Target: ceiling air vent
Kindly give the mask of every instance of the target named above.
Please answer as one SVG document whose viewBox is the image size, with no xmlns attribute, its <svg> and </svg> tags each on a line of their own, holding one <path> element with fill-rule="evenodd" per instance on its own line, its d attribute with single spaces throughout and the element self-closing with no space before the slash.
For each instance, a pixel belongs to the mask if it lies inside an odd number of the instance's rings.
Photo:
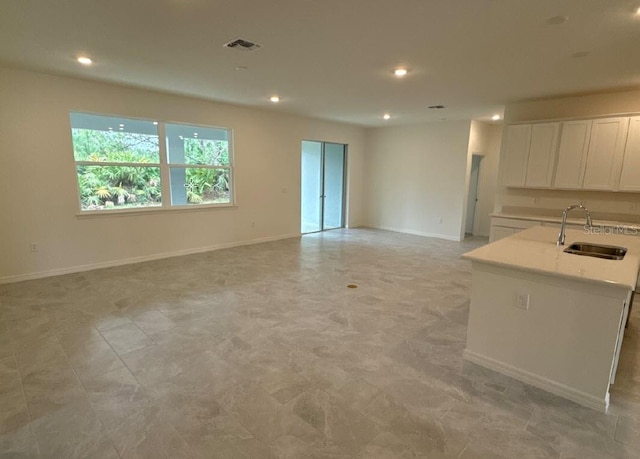
<svg viewBox="0 0 640 459">
<path fill-rule="evenodd" d="M 446 108 L 442 105 L 433 105 L 428 107 L 430 109 L 443 109 Z"/>
<path fill-rule="evenodd" d="M 247 40 L 241 38 L 237 38 L 223 45 L 225 47 L 241 50 L 247 51 L 251 51 L 257 49 L 261 47 L 260 45 Z"/>
</svg>

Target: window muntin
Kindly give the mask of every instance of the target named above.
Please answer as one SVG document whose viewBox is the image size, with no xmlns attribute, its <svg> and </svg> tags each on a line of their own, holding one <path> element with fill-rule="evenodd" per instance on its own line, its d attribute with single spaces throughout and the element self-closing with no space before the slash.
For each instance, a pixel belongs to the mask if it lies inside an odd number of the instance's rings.
<svg viewBox="0 0 640 459">
<path fill-rule="evenodd" d="M 175 206 L 210 205 L 227 205 L 232 203 L 232 153 L 230 129 L 197 126 L 73 112 L 70 116 L 74 155 L 80 200 L 80 211 L 94 211 L 154 207 L 170 208 Z M 166 142 L 160 142 L 160 133 L 165 133 Z M 162 200 L 163 195 L 171 198 Z"/>
</svg>

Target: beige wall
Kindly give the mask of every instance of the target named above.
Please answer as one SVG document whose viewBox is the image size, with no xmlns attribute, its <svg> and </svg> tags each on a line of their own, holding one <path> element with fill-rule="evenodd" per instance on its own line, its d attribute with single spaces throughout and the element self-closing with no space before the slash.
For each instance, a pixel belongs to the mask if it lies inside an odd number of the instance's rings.
<svg viewBox="0 0 640 459">
<path fill-rule="evenodd" d="M 560 215 L 563 208 L 569 205 L 582 202 L 593 212 L 610 215 L 621 219 L 631 216 L 629 221 L 636 221 L 640 216 L 640 194 L 586 191 L 567 191 L 508 189 L 499 185 L 494 208 L 498 211 L 506 207 L 514 207 L 539 210 L 549 209 L 554 210 Z M 564 119 L 640 113 L 640 90 L 615 93 L 607 93 L 533 101 L 510 104 L 505 109 L 505 124 L 509 123 L 550 119 Z"/>
<path fill-rule="evenodd" d="M 551 119 L 574 118 L 635 113 L 640 112 L 640 90 L 605 93 L 522 102 L 510 104 L 505 107 L 504 117 L 505 123 L 510 123 Z"/>
<path fill-rule="evenodd" d="M 480 154 L 483 158 L 480 163 L 477 200 L 473 229 L 473 235 L 489 236 L 490 228 L 490 215 L 493 211 L 497 184 L 498 167 L 502 132 L 502 125 L 482 122 L 472 121 L 471 124 L 467 166 L 467 190 L 469 185 L 469 175 L 471 170 L 472 154 Z M 470 204 L 465 199 L 465 208 Z M 468 212 L 464 211 L 465 218 Z"/>
<path fill-rule="evenodd" d="M 368 226 L 422 235 L 439 237 L 456 240 L 460 239 L 466 195 L 467 164 L 471 121 L 451 121 L 438 123 L 368 129 L 366 143 L 367 156 L 365 166 L 366 176 L 367 222 Z"/>
<path fill-rule="evenodd" d="M 103 266 L 248 242 L 299 235 L 300 229 L 300 149 L 303 138 L 349 144 L 348 187 L 348 226 L 357 226 L 364 222 L 363 195 L 363 180 L 365 128 L 211 102 L 133 88 L 4 68 L 0 68 L 0 255 L 0 282 L 78 270 L 84 267 Z M 92 112 L 234 128 L 237 207 L 89 218 L 78 218 L 78 200 L 68 116 L 71 110 Z M 29 247 L 32 242 L 38 243 L 39 251 L 31 254 Z"/>
</svg>

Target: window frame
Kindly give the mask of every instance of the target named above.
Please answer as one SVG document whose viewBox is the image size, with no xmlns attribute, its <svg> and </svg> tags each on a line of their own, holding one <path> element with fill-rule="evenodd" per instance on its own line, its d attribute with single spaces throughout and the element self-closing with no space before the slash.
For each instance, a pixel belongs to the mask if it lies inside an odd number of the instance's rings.
<svg viewBox="0 0 640 459">
<path fill-rule="evenodd" d="M 233 168 L 234 156 L 233 131 L 231 128 L 225 128 L 186 123 L 179 123 L 166 121 L 162 123 L 162 137 L 166 140 L 163 142 L 164 152 L 164 157 L 161 150 L 161 156 L 166 162 L 166 169 L 167 173 L 168 187 L 171 188 L 171 181 L 170 172 L 172 168 L 177 169 L 197 169 L 195 168 L 218 170 L 227 170 L 229 179 L 228 186 L 230 198 L 228 203 L 189 204 L 169 204 L 173 208 L 188 208 L 204 206 L 222 207 L 227 206 L 233 206 L 235 203 L 234 177 L 232 172 Z M 167 125 L 174 125 L 194 127 L 194 128 L 224 130 L 227 131 L 228 152 L 228 165 L 220 165 L 194 164 L 170 162 L 170 155 L 168 149 L 169 138 L 167 137 L 166 130 Z M 174 198 L 169 194 L 170 202 Z M 160 132 L 160 123 L 158 126 Z"/>
<path fill-rule="evenodd" d="M 81 110 L 69 110 L 69 130 L 73 163 L 78 210 L 75 216 L 82 218 L 100 217 L 110 215 L 120 215 L 143 214 L 188 211 L 237 208 L 236 201 L 234 166 L 235 157 L 234 128 L 165 120 L 144 118 L 110 114 L 90 112 Z M 80 161 L 76 160 L 72 133 L 74 128 L 72 124 L 70 115 L 74 113 L 119 118 L 123 118 L 153 123 L 157 121 L 156 130 L 157 130 L 159 163 L 136 163 Z M 160 181 L 161 201 L 159 205 L 122 208 L 82 210 L 82 197 L 80 191 L 80 184 L 77 169 L 79 165 L 94 166 L 151 167 L 160 168 Z M 166 130 L 166 124 L 179 125 L 205 129 L 215 129 L 227 131 L 228 152 L 229 164 L 224 166 L 202 165 L 192 165 L 169 163 Z M 223 203 L 181 204 L 172 204 L 170 177 L 170 167 L 196 167 L 214 169 L 223 169 L 228 171 L 229 181 L 228 185 L 229 193 L 229 202 Z"/>
</svg>

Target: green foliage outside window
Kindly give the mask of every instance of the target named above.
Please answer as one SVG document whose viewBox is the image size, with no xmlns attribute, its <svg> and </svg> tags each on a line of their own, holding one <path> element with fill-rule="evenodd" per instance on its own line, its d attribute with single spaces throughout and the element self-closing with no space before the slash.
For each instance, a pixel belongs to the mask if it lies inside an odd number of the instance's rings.
<svg viewBox="0 0 640 459">
<path fill-rule="evenodd" d="M 188 167 L 185 171 L 186 175 L 187 193 L 188 202 L 192 204 L 229 202 L 229 181 L 227 169 L 219 169 Z M 229 160 L 228 141 L 188 138 L 184 138 L 184 164 L 195 165 L 229 166 Z"/>
<path fill-rule="evenodd" d="M 86 129 L 72 129 L 72 134 L 75 160 L 81 162 L 87 162 L 91 164 L 77 164 L 78 181 L 82 210 L 96 210 L 116 208 L 161 206 L 161 176 L 159 164 L 158 136 L 135 133 Z M 193 204 L 229 202 L 229 170 L 225 168 L 216 169 L 197 166 L 229 166 L 229 145 L 227 141 L 190 138 L 184 138 L 184 169 L 188 203 Z"/>
<path fill-rule="evenodd" d="M 78 180 L 82 211 L 113 208 L 117 206 L 122 208 L 160 205 L 161 200 L 160 179 L 160 169 L 152 163 L 159 163 L 158 138 L 154 136 L 132 133 L 110 132 L 82 129 L 72 129 L 75 160 L 93 163 L 77 165 Z M 100 165 L 100 163 L 130 163 L 123 165 Z"/>
</svg>

